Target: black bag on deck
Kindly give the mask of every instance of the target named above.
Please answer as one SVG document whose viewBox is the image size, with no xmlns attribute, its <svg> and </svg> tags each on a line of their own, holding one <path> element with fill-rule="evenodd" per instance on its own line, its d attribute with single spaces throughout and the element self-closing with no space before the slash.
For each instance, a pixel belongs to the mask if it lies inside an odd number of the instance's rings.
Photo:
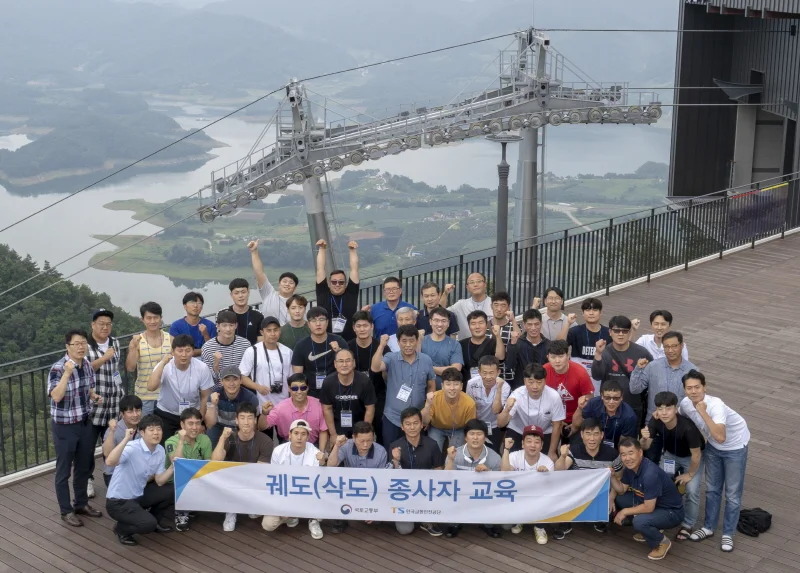
<svg viewBox="0 0 800 573">
<path fill-rule="evenodd" d="M 740 516 L 737 526 L 738 531 L 746 535 L 753 537 L 758 537 L 760 533 L 766 532 L 771 526 L 772 515 L 768 512 L 760 508 L 755 508 L 751 509 L 741 509 Z"/>
</svg>

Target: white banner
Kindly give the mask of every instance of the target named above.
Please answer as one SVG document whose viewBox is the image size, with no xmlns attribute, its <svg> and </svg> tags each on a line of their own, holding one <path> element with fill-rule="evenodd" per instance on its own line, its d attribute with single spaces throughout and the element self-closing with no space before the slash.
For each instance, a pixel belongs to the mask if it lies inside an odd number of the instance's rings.
<svg viewBox="0 0 800 573">
<path fill-rule="evenodd" d="M 607 469 L 551 472 L 485 472 L 336 468 L 274 465 L 177 459 L 175 463 L 176 509 L 182 511 L 202 511 L 328 519 L 503 524 L 580 521 L 586 522 L 607 521 L 610 474 Z"/>
</svg>

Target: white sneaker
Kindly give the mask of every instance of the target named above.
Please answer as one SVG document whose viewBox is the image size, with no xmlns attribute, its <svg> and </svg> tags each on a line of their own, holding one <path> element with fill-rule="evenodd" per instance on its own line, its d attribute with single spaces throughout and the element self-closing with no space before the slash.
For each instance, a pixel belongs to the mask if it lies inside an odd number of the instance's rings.
<svg viewBox="0 0 800 573">
<path fill-rule="evenodd" d="M 284 522 L 285 523 L 287 527 L 292 528 L 296 527 L 299 523 L 299 518 L 286 518 Z"/>
<path fill-rule="evenodd" d="M 93 478 L 88 479 L 87 488 L 87 494 L 88 498 L 95 498 L 94 482 Z"/>
<path fill-rule="evenodd" d="M 318 520 L 312 519 L 309 522 L 309 530 L 311 535 L 313 539 L 318 540 L 323 538 L 323 532 L 320 525 Z"/>
<path fill-rule="evenodd" d="M 546 544 L 548 540 L 548 536 L 545 529 L 541 527 L 534 527 L 534 532 L 535 538 L 537 543 L 542 545 Z"/>
<path fill-rule="evenodd" d="M 516 524 L 511 528 L 511 532 L 514 534 L 518 534 L 522 532 L 523 530 L 523 525 L 521 524 Z"/>
<path fill-rule="evenodd" d="M 247 516 L 251 519 L 257 519 L 262 516 L 260 516 L 255 514 L 250 514 Z"/>
<path fill-rule="evenodd" d="M 223 525 L 223 531 L 227 532 L 231 532 L 235 530 L 237 518 L 237 514 L 233 513 L 227 513 Z"/>
</svg>

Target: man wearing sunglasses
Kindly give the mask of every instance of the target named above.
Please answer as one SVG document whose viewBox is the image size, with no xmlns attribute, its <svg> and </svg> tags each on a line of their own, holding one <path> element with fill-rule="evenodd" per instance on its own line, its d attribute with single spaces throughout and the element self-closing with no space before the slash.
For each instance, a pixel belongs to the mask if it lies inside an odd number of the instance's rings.
<svg viewBox="0 0 800 573">
<path fill-rule="evenodd" d="M 356 241 L 348 242 L 350 276 L 349 281 L 343 270 L 337 269 L 332 271 L 326 281 L 325 272 L 326 254 L 328 246 L 325 240 L 321 239 L 316 244 L 318 251 L 316 261 L 316 299 L 319 306 L 326 309 L 329 314 L 328 332 L 339 334 L 346 340 L 354 338 L 353 323 L 351 318 L 358 309 L 359 291 L 359 270 L 358 245 Z"/>
<path fill-rule="evenodd" d="M 583 409 L 576 410 L 572 419 L 573 435 L 578 433 L 584 419 L 594 419 L 599 421 L 603 429 L 603 443 L 613 448 L 617 448 L 620 440 L 623 436 L 636 437 L 639 432 L 639 419 L 631 406 L 623 402 L 623 389 L 617 381 L 612 379 L 603 383 L 600 396 L 592 398 Z"/>
<path fill-rule="evenodd" d="M 285 400 L 274 407 L 271 402 L 265 402 L 262 406 L 262 413 L 266 415 L 266 424 L 262 421 L 259 426 L 260 430 L 276 427 L 278 435 L 282 443 L 289 441 L 292 424 L 297 420 L 304 419 L 308 424 L 308 442 L 312 444 L 318 444 L 320 450 L 325 451 L 328 440 L 328 428 L 321 402 L 316 398 L 308 395 L 309 386 L 303 374 L 293 374 L 289 379 L 290 400 Z"/>
<path fill-rule="evenodd" d="M 623 390 L 623 400 L 633 409 L 642 424 L 644 420 L 643 414 L 644 410 L 642 395 L 632 393 L 630 389 L 630 377 L 638 362 L 643 359 L 649 362 L 654 359 L 648 350 L 638 344 L 629 341 L 632 323 L 628 317 L 620 315 L 610 318 L 609 327 L 612 343 L 610 347 L 603 338 L 597 341 L 591 370 L 592 378 L 604 382 L 608 380 L 615 380 Z"/>
</svg>

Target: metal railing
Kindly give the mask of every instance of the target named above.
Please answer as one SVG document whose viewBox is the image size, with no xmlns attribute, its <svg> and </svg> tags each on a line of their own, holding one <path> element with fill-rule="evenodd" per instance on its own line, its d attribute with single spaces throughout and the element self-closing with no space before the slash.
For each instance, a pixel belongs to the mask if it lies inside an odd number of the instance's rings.
<svg viewBox="0 0 800 573">
<path fill-rule="evenodd" d="M 681 265 L 688 269 L 690 262 L 743 245 L 771 236 L 783 234 L 787 229 L 800 226 L 800 202 L 790 192 L 790 183 L 779 183 L 766 188 L 722 191 L 705 196 L 676 201 L 666 205 L 509 244 L 507 264 L 508 276 L 506 283 L 516 312 L 529 308 L 532 297 L 541 294 L 546 287 L 556 285 L 564 290 L 566 300 L 601 291 L 609 293 L 612 287 L 636 279 L 650 280 L 653 274 Z M 55 455 L 50 433 L 50 408 L 46 390 L 49 366 L 40 366 L 48 355 L 53 363 L 64 351 L 59 350 L 27 360 L 34 368 L 0 378 L 0 475 L 6 475 L 53 460 Z M 397 274 L 403 288 L 403 298 L 419 307 L 421 303 L 421 286 L 432 280 L 442 287 L 449 282 L 457 286 L 451 300 L 467 297 L 465 282 L 471 272 L 481 272 L 488 278 L 490 291 L 494 276 L 495 260 L 493 248 L 425 263 L 400 270 Z M 372 304 L 382 299 L 382 276 L 361 279 L 360 304 Z M 124 366 L 130 334 L 119 338 L 122 352 L 120 364 Z M 122 379 L 129 392 L 133 389 L 134 375 L 123 372 Z"/>
</svg>

